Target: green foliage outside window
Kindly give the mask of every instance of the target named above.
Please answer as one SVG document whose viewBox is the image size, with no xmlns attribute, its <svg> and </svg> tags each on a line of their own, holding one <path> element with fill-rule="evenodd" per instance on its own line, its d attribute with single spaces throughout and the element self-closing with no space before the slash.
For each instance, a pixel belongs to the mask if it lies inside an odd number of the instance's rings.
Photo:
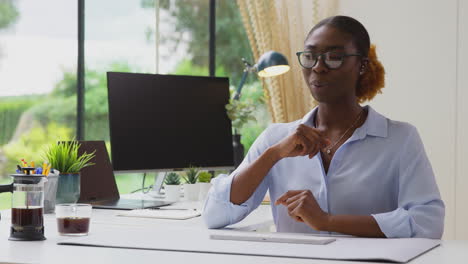
<svg viewBox="0 0 468 264">
<path fill-rule="evenodd" d="M 245 84 L 242 91 L 242 95 L 240 98 L 239 102 L 246 107 L 255 109 L 250 113 L 246 114 L 246 116 L 251 116 L 251 118 L 243 117 L 246 119 L 238 129 L 240 130 L 236 131 L 241 135 L 241 143 L 244 145 L 245 153 L 246 154 L 255 140 L 260 134 L 268 125 L 271 122 L 269 114 L 265 103 L 263 89 L 261 83 L 257 79 L 251 78 L 256 81 L 251 81 Z M 231 85 L 231 94 L 234 94 L 235 87 Z M 233 123 L 233 127 L 235 127 L 236 123 Z"/>
<path fill-rule="evenodd" d="M 44 127 L 39 124 L 37 124 L 28 132 L 21 135 L 19 139 L 3 146 L 2 149 L 7 161 L 3 167 L 0 167 L 0 171 L 1 175 L 7 175 L 15 172 L 16 166 L 23 157 L 27 162 L 34 161 L 38 164 L 43 163 L 44 147 L 47 144 L 56 144 L 58 140 L 68 140 L 72 138 L 71 129 L 57 124 L 58 123 L 51 122 Z"/>
<path fill-rule="evenodd" d="M 181 75 L 206 76 L 208 75 L 208 68 L 194 64 L 192 60 L 189 60 L 185 59 L 187 60 L 182 60 L 176 67 L 172 74 Z M 217 76 L 227 76 L 227 74 L 225 71 L 224 67 L 220 66 L 218 66 L 215 70 Z"/>
<path fill-rule="evenodd" d="M 33 98 L 32 97 L 12 98 L 0 98 L 0 124 L 2 125 L 2 129 L 0 135 L 0 146 L 7 143 L 11 140 L 19 121 L 22 114 L 24 112 L 35 104 L 41 100 L 41 96 Z"/>
<path fill-rule="evenodd" d="M 114 62 L 104 69 L 86 69 L 85 91 L 86 95 L 85 100 L 85 135 L 86 139 L 103 140 L 109 141 L 108 111 L 106 71 L 129 72 L 137 72 L 138 69 L 122 62 Z M 41 124 L 46 124 L 50 122 L 56 122 L 64 126 L 72 128 L 72 133 L 76 135 L 76 122 L 77 118 L 76 109 L 76 72 L 72 71 L 65 71 L 62 79 L 58 82 L 54 89 L 41 104 L 36 105 L 29 110 Z"/>
<path fill-rule="evenodd" d="M 0 31 L 5 28 L 8 28 L 12 26 L 17 20 L 19 16 L 19 13 L 16 6 L 17 2 L 18 1 L 12 0 L 1 0 L 0 3 Z M 0 60 L 2 56 L 2 54 L 1 45 L 0 48 Z"/>
<path fill-rule="evenodd" d="M 1 1 L 0 2 L 0 29 L 5 28 L 13 24 L 17 19 L 19 15 L 18 11 L 15 5 L 15 1 L 13 0 L 3 0 Z"/>
<path fill-rule="evenodd" d="M 159 0 L 159 6 L 161 10 L 169 12 L 170 16 L 176 19 L 170 20 L 175 23 L 175 30 L 176 34 L 160 34 L 161 45 L 167 45 L 176 48 L 182 41 L 182 34 L 187 32 L 190 36 L 187 45 L 190 58 L 194 65 L 208 69 L 209 65 L 209 51 L 208 47 L 209 35 L 208 25 L 209 19 L 209 0 Z M 241 58 L 245 58 L 249 61 L 254 61 L 247 36 L 244 29 L 237 5 L 236 0 L 225 0 L 221 1 L 216 1 L 216 66 L 223 66 L 227 75 L 216 73 L 217 76 L 229 76 L 231 80 L 231 84 L 239 82 L 244 68 Z M 141 7 L 149 9 L 155 9 L 155 0 L 141 0 Z M 150 27 L 146 30 L 150 42 L 154 37 L 154 28 Z M 203 75 L 209 74 L 207 70 Z"/>
</svg>

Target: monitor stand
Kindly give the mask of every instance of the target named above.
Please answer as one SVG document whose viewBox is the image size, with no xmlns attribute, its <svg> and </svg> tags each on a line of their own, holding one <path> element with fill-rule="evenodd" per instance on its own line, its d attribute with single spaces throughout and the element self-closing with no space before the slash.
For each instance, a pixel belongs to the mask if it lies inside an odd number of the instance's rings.
<svg viewBox="0 0 468 264">
<path fill-rule="evenodd" d="M 158 172 L 156 176 L 155 177 L 153 186 L 152 190 L 148 193 L 151 197 L 158 198 L 165 198 L 165 196 L 163 192 L 162 193 L 162 188 L 164 181 L 165 178 L 167 174 L 167 172 Z"/>
<path fill-rule="evenodd" d="M 161 199 L 156 200 L 136 199 L 120 199 L 120 196 L 115 179 L 113 170 L 104 141 L 79 141 L 80 145 L 78 152 L 80 155 L 84 153 L 95 153 L 95 157 L 91 161 L 95 165 L 84 168 L 81 170 L 80 189 L 81 189 L 79 202 L 92 204 L 94 208 L 116 209 L 125 210 L 160 207 L 171 204 L 173 202 L 164 201 Z M 158 189 L 159 190 L 164 178 L 161 177 Z"/>
</svg>

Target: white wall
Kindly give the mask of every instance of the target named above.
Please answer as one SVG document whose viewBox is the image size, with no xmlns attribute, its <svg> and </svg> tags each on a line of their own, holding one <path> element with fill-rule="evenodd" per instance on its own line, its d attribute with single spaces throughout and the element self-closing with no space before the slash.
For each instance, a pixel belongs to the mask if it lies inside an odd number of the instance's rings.
<svg viewBox="0 0 468 264">
<path fill-rule="evenodd" d="M 456 238 L 468 239 L 468 163 L 467 159 L 468 155 L 468 104 L 463 100 L 468 98 L 468 49 L 468 31 L 466 27 L 468 24 L 468 1 L 464 0 L 459 0 L 458 23 L 458 34 L 457 79 L 457 99 L 456 103 L 457 107 L 456 148 L 456 158 L 455 193 Z"/>
<path fill-rule="evenodd" d="M 468 163 L 466 159 L 468 152 L 468 121 L 468 107 L 464 100 L 468 98 L 468 78 L 467 74 L 468 64 L 468 35 L 465 27 L 468 23 L 468 1 L 464 0 L 349 0 L 339 0 L 339 14 L 352 16 L 361 21 L 368 30 L 371 37 L 371 41 L 377 45 L 377 52 L 386 70 L 386 85 L 382 94 L 377 96 L 370 104 L 379 112 L 394 120 L 406 121 L 415 125 L 418 129 L 433 167 L 443 199 L 446 204 L 445 239 L 468 239 Z"/>
</svg>

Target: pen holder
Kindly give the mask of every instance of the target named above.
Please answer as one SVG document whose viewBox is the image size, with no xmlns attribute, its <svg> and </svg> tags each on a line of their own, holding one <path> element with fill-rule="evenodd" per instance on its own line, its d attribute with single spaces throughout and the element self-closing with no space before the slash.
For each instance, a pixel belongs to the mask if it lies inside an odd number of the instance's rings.
<svg viewBox="0 0 468 264">
<path fill-rule="evenodd" d="M 58 181 L 58 175 L 59 174 L 55 175 L 50 174 L 47 178 L 47 182 L 45 182 L 44 189 L 44 213 L 48 214 L 49 213 L 54 213 L 55 211 L 56 197 Z"/>
</svg>

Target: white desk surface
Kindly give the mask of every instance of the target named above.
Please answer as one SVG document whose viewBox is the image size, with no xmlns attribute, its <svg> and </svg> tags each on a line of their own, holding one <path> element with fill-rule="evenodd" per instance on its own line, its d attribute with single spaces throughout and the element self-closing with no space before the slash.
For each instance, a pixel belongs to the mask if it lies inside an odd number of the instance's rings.
<svg viewBox="0 0 468 264">
<path fill-rule="evenodd" d="M 58 235 L 54 213 L 44 215 L 46 241 L 22 242 L 8 240 L 10 229 L 10 210 L 3 210 L 0 225 L 0 263 L 113 263 L 209 263 L 221 263 L 225 264 L 236 263 L 248 264 L 275 263 L 357 263 L 346 261 L 336 261 L 274 257 L 247 256 L 239 255 L 181 252 L 154 250 L 123 249 L 57 245 L 56 243 L 64 238 Z M 180 226 L 184 228 L 206 228 L 199 217 L 186 220 L 174 220 L 116 217 L 118 211 L 110 210 L 93 210 L 93 214 L 90 229 L 90 236 L 97 229 L 107 227 L 124 228 L 128 226 L 152 228 L 150 226 L 161 225 Z M 468 241 L 443 241 L 442 245 L 409 262 L 413 264 L 422 263 L 426 264 L 455 263 L 467 263 L 468 257 Z M 271 219 L 270 206 L 262 206 L 236 226 L 240 227 Z"/>
</svg>

